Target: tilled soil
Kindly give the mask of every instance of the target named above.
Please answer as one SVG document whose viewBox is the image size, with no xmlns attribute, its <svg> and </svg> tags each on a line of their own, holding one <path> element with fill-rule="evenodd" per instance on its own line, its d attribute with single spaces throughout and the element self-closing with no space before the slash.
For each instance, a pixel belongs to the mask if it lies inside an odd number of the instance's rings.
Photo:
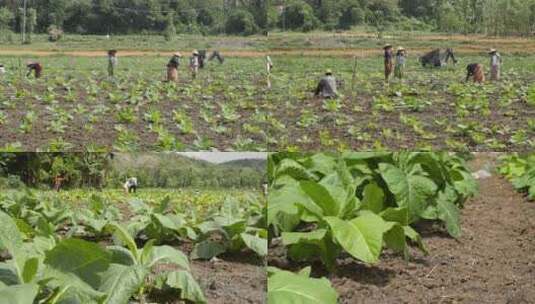
<svg viewBox="0 0 535 304">
<path fill-rule="evenodd" d="M 428 257 L 417 251 L 413 251 L 411 261 L 404 261 L 402 257 L 386 252 L 377 266 L 367 266 L 347 257 L 339 259 L 337 274 L 329 274 L 319 265 L 313 265 L 314 276 L 327 276 L 340 295 L 339 303 L 363 304 L 374 303 L 485 303 L 528 304 L 535 303 L 535 203 L 527 201 L 522 194 L 517 193 L 507 181 L 494 173 L 492 177 L 480 181 L 480 194 L 466 202 L 461 214 L 463 233 L 459 240 L 451 239 L 439 226 L 425 225 L 417 228 L 424 238 L 424 242 L 429 252 Z M 484 168 L 492 167 L 495 163 L 495 155 L 486 154 L 478 156 L 470 165 L 474 171 Z M 269 263 L 279 266 L 286 264 L 286 268 L 297 269 L 304 265 L 287 264 L 279 247 L 270 252 Z"/>
</svg>

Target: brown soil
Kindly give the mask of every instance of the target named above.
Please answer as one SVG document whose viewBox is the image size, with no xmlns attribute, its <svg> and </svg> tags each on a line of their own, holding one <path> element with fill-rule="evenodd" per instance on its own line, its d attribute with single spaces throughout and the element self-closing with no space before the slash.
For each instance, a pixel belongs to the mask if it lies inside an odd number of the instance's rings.
<svg viewBox="0 0 535 304">
<path fill-rule="evenodd" d="M 266 270 L 261 261 L 253 256 L 246 254 L 233 255 L 235 256 L 222 257 L 215 261 L 191 261 L 192 273 L 205 293 L 208 303 L 213 304 L 261 304 L 266 302 L 267 277 Z"/>
<path fill-rule="evenodd" d="M 295 49 L 290 48 L 286 49 L 274 49 L 267 51 L 243 51 L 233 50 L 224 52 L 224 55 L 228 57 L 249 58 L 264 57 L 268 54 L 272 56 L 294 56 L 317 57 L 325 56 L 332 57 L 351 57 L 364 58 L 381 56 L 383 51 L 379 48 L 334 48 L 316 49 L 312 48 L 300 49 Z M 22 55 L 41 56 L 51 56 L 60 55 L 82 57 L 101 57 L 106 55 L 106 51 L 51 51 L 31 50 L 9 49 L 0 50 L 0 56 L 18 56 Z M 120 54 L 124 57 L 149 56 L 171 56 L 174 52 L 139 51 L 133 50 L 122 50 Z M 466 46 L 455 48 L 456 54 L 482 54 L 487 50 L 479 46 Z M 532 54 L 535 48 L 529 49 L 522 45 L 513 45 L 507 47 L 506 52 L 518 54 Z M 423 55 L 432 49 L 428 47 L 419 47 L 415 48 L 410 48 L 411 55 Z"/>
<path fill-rule="evenodd" d="M 515 192 L 511 185 L 499 176 L 494 176 L 480 181 L 480 195 L 468 201 L 462 211 L 462 221 L 463 235 L 457 240 L 448 237 L 441 228 L 431 226 L 418 228 L 429 251 L 428 257 L 414 250 L 411 260 L 406 262 L 401 257 L 386 253 L 379 264 L 373 267 L 364 265 L 350 258 L 338 259 L 338 274 L 328 274 L 319 264 L 314 267 L 314 275 L 328 277 L 340 295 L 340 303 L 356 304 L 365 303 L 489 303 L 526 304 L 535 303 L 535 203 L 530 203 L 520 194 Z M 469 165 L 475 170 L 494 164 L 496 155 L 486 154 L 480 155 Z M 280 266 L 282 257 L 270 253 L 269 263 L 275 262 Z M 290 265 L 286 268 L 297 269 L 304 265 Z"/>
</svg>

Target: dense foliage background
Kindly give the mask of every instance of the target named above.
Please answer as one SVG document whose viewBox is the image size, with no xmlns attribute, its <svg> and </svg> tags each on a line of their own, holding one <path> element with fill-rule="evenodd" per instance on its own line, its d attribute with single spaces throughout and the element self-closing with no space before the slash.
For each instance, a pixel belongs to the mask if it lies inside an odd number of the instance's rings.
<svg viewBox="0 0 535 304">
<path fill-rule="evenodd" d="M 107 34 L 158 33 L 171 40 L 176 33 L 205 34 L 237 34 L 246 35 L 264 32 L 273 29 L 307 31 L 317 29 L 348 29 L 353 26 L 364 25 L 376 27 L 379 31 L 391 28 L 407 30 L 435 30 L 456 33 L 479 33 L 492 35 L 531 34 L 535 33 L 535 0 L 180 0 L 28 0 L 27 31 L 35 33 L 48 33 L 52 30 L 58 28 L 68 33 L 89 34 Z M 22 0 L 0 0 L 0 31 L 20 32 L 22 25 Z"/>
<path fill-rule="evenodd" d="M 370 25 L 382 30 L 389 27 L 406 30 L 434 30 L 458 33 L 479 33 L 493 35 L 522 34 L 532 34 L 535 30 L 535 0 L 529 0 L 289 0 L 274 1 L 275 6 L 271 6 L 269 16 L 277 16 L 277 11 L 283 13 L 277 22 L 278 27 L 297 30 L 328 29 L 342 28 L 347 29 L 355 25 Z"/>
<path fill-rule="evenodd" d="M 64 187 L 120 187 L 127 177 L 133 176 L 137 177 L 141 187 L 183 188 L 187 187 L 204 188 L 255 188 L 259 189 L 266 179 L 266 163 L 262 160 L 245 160 L 216 164 L 184 157 L 173 153 L 127 154 L 92 153 L 0 153 L 0 187 L 16 188 L 26 185 L 34 187 L 47 188 L 52 187 L 56 176 L 61 175 L 65 177 Z"/>
<path fill-rule="evenodd" d="M 34 11 L 35 16 L 33 20 L 35 32 L 46 32 L 51 25 L 61 28 L 68 33 L 91 34 L 121 34 L 151 32 L 165 33 L 171 31 L 178 33 L 209 34 L 227 33 L 232 34 L 252 34 L 266 27 L 266 6 L 268 2 L 264 0 L 159 0 L 28 0 L 28 7 Z M 22 1 L 16 0 L 0 0 L 0 28 L 7 28 L 18 32 L 22 25 Z"/>
</svg>

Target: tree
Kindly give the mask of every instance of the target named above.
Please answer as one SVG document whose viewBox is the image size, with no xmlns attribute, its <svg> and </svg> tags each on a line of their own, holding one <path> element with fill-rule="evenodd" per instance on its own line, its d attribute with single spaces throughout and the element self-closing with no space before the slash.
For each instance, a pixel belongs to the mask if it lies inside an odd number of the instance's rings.
<svg viewBox="0 0 535 304">
<path fill-rule="evenodd" d="M 245 10 L 237 10 L 230 15 L 226 23 L 225 28 L 226 33 L 231 34 L 253 35 L 258 29 L 254 21 L 253 15 L 249 12 Z"/>
<path fill-rule="evenodd" d="M 362 24 L 365 20 L 365 12 L 356 1 L 349 1 L 345 4 L 341 15 L 338 21 L 337 27 L 343 29 L 349 29 L 355 25 Z"/>
<path fill-rule="evenodd" d="M 27 41 L 26 41 L 29 45 L 32 41 L 32 35 L 34 32 L 37 25 L 37 13 L 36 9 L 32 8 L 28 10 L 28 14 L 27 23 L 28 28 L 27 35 Z"/>
<path fill-rule="evenodd" d="M 175 38 L 176 34 L 176 28 L 174 22 L 175 22 L 174 17 L 174 13 L 170 12 L 171 13 L 168 13 L 166 24 L 166 27 L 164 31 L 164 36 L 166 41 L 171 41 Z"/>
<path fill-rule="evenodd" d="M 306 31 L 310 31 L 318 27 L 320 23 L 319 19 L 315 16 L 312 7 L 304 1 L 298 0 L 293 2 L 285 8 L 282 18 L 285 20 L 286 25 L 289 29 Z"/>
<path fill-rule="evenodd" d="M 4 31 L 9 30 L 11 24 L 15 17 L 12 11 L 5 7 L 1 7 L 0 10 L 0 31 Z"/>
</svg>

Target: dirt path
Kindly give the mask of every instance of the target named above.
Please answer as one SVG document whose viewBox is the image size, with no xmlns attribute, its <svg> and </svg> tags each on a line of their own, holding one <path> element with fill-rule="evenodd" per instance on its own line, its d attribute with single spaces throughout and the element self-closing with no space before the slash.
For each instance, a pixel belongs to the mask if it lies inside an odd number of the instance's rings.
<svg viewBox="0 0 535 304">
<path fill-rule="evenodd" d="M 294 56 L 317 57 L 325 56 L 334 57 L 353 57 L 364 58 L 381 56 L 383 51 L 379 48 L 332 48 L 316 49 L 312 48 L 300 49 L 274 49 L 267 51 L 233 50 L 221 51 L 226 57 L 249 58 L 265 57 L 268 54 L 272 56 Z M 102 57 L 106 55 L 106 50 L 76 51 L 52 51 L 34 50 L 12 49 L 1 49 L 0 56 L 55 56 L 60 55 L 80 57 Z M 152 56 L 170 56 L 175 52 L 163 51 L 148 51 L 126 50 L 120 50 L 120 56 L 125 57 Z M 485 53 L 485 49 L 480 46 L 465 46 L 454 49 L 457 54 L 479 55 Z M 507 52 L 526 55 L 533 54 L 522 45 L 519 45 L 515 47 L 511 46 L 507 48 Z M 423 48 L 410 48 L 410 54 L 413 56 L 419 56 L 428 52 L 433 48 L 427 47 Z M 187 50 L 181 52 L 188 54 Z"/>
<path fill-rule="evenodd" d="M 499 176 L 494 176 L 480 181 L 480 195 L 467 201 L 462 213 L 463 236 L 457 241 L 449 237 L 438 227 L 419 227 L 430 255 L 425 256 L 416 251 L 412 251 L 413 259 L 408 263 L 398 256 L 386 254 L 378 266 L 368 267 L 349 258 L 339 260 L 339 274 L 329 274 L 317 267 L 315 275 L 328 277 L 340 295 L 340 302 L 349 304 L 394 303 L 411 303 L 528 304 L 535 304 L 535 203 L 528 203 L 522 195 L 515 192 L 510 184 Z M 484 167 L 492 166 L 495 162 L 495 155 L 484 154 L 470 163 L 471 168 L 476 171 Z"/>
</svg>

